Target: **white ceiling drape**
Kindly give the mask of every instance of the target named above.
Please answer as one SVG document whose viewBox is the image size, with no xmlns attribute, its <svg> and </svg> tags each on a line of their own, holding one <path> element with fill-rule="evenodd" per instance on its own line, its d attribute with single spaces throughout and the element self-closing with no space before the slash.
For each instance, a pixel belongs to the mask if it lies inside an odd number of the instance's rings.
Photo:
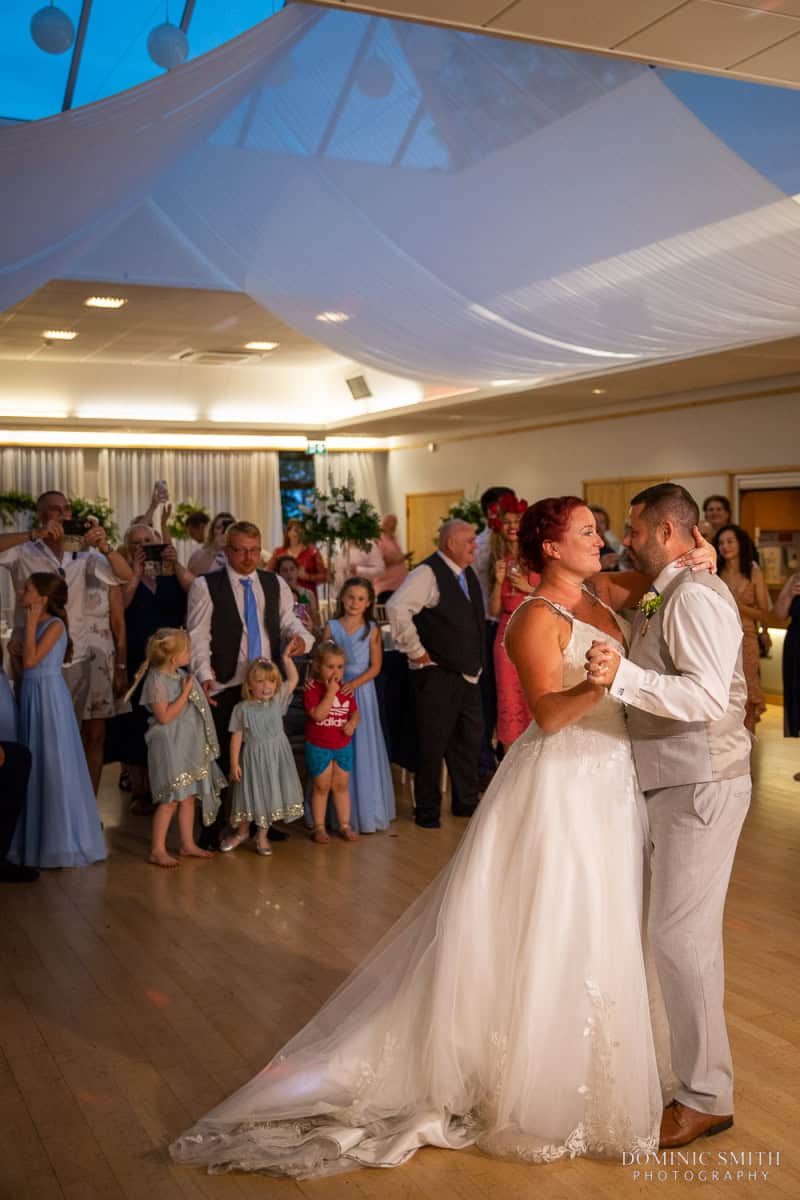
<svg viewBox="0 0 800 1200">
<path fill-rule="evenodd" d="M 188 251 L 211 285 L 241 288 L 296 327 L 352 359 L 397 374 L 450 384 L 483 386 L 498 379 L 528 383 L 791 335 L 800 331 L 800 206 L 719 140 L 646 65 L 294 3 L 234 42 L 121 96 L 29 126 L 0 129 L 0 164 L 6 183 L 0 203 L 0 306 L 10 304 L 60 272 L 136 281 L 136 264 L 145 256 L 129 216 L 141 202 L 161 216 L 182 264 Z M 164 253 L 164 283 L 180 272 Z M 317 320 L 327 311 L 343 315 L 336 324 Z"/>
</svg>

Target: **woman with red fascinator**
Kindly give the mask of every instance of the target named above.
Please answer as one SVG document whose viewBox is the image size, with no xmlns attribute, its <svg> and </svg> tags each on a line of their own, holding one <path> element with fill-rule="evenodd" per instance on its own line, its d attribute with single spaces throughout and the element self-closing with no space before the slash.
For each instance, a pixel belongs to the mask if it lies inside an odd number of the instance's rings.
<svg viewBox="0 0 800 1200">
<path fill-rule="evenodd" d="M 536 587 L 541 576 L 520 564 L 518 535 L 521 517 L 529 505 L 509 492 L 503 495 L 489 507 L 488 521 L 491 532 L 490 547 L 488 615 L 500 621 L 494 644 L 494 658 L 497 692 L 497 740 L 504 753 L 529 725 L 531 717 L 519 677 L 504 648 L 505 631 L 511 616 Z"/>
</svg>

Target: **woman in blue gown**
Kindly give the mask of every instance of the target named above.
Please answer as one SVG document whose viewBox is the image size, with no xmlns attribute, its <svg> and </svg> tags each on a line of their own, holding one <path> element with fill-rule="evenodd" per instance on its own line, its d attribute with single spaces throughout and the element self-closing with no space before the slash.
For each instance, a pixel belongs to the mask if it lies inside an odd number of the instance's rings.
<svg viewBox="0 0 800 1200">
<path fill-rule="evenodd" d="M 85 757 L 70 695 L 61 673 L 62 663 L 72 655 L 66 617 L 67 584 L 57 575 L 37 572 L 28 579 L 23 596 L 26 618 L 23 659 L 24 665 L 19 717 L 19 739 L 31 751 L 32 763 L 27 802 L 16 828 L 8 856 L 11 862 L 42 868 L 82 866 L 105 859 L 107 853 Z"/>
</svg>

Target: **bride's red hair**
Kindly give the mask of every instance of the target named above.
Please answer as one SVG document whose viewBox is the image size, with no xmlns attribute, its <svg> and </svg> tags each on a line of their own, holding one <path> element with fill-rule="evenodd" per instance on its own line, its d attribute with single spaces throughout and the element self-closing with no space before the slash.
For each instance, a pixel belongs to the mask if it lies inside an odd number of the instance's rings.
<svg viewBox="0 0 800 1200">
<path fill-rule="evenodd" d="M 559 541 L 567 530 L 572 513 L 577 507 L 586 507 L 586 501 L 575 496 L 548 497 L 537 502 L 527 509 L 520 523 L 518 539 L 520 555 L 533 571 L 541 573 L 547 561 L 543 554 L 543 545 L 545 541 Z"/>
</svg>

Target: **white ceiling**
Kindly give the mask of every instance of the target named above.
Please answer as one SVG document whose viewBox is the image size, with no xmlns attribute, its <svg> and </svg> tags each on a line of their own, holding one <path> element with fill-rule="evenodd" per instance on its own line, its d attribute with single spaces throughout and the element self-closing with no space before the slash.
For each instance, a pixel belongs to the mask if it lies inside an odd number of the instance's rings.
<svg viewBox="0 0 800 1200">
<path fill-rule="evenodd" d="M 800 0 L 512 0 L 355 0 L 311 0 L 326 7 L 338 7 L 568 47 L 601 52 L 663 65 L 791 86 L 800 86 Z"/>
</svg>

